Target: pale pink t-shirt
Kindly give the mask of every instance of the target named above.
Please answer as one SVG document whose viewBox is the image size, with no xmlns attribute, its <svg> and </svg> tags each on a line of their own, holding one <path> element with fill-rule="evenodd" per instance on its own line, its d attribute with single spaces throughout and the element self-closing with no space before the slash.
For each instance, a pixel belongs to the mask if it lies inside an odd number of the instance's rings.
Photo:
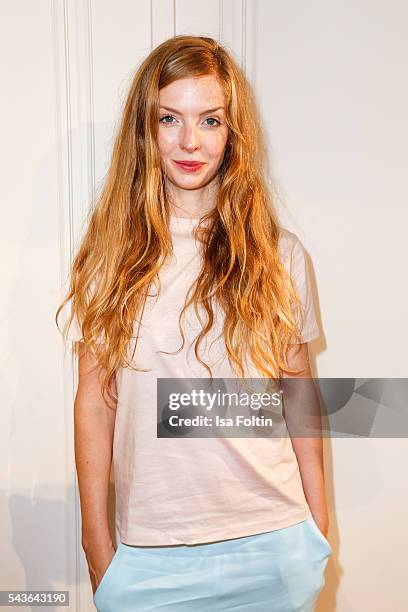
<svg viewBox="0 0 408 612">
<path fill-rule="evenodd" d="M 277 438 L 157 438 L 156 382 L 158 377 L 191 378 L 209 376 L 208 372 L 195 358 L 192 342 L 200 328 L 193 306 L 189 310 L 183 326 L 186 336 L 186 345 L 180 353 L 169 355 L 158 350 L 174 351 L 180 347 L 178 317 L 188 289 L 198 274 L 200 266 L 199 248 L 192 235 L 195 219 L 170 217 L 170 226 L 174 247 L 174 257 L 163 266 L 160 272 L 161 293 L 158 299 L 152 294 L 146 303 L 134 363 L 152 371 L 138 372 L 123 367 L 116 375 L 118 395 L 113 454 L 116 497 L 116 528 L 122 542 L 131 545 L 166 545 L 202 543 L 246 536 L 287 527 L 302 521 L 311 515 L 304 495 L 297 461 L 289 436 Z M 302 330 L 302 342 L 307 342 L 320 335 L 313 308 L 309 277 L 302 244 L 294 233 L 282 228 L 280 240 L 281 258 L 292 277 L 305 309 L 305 324 Z M 218 309 L 217 320 L 207 339 L 204 361 L 211 365 L 214 378 L 237 378 L 227 358 L 222 336 L 210 346 L 223 327 Z M 75 318 L 67 336 L 73 340 L 81 340 L 82 334 Z"/>
</svg>

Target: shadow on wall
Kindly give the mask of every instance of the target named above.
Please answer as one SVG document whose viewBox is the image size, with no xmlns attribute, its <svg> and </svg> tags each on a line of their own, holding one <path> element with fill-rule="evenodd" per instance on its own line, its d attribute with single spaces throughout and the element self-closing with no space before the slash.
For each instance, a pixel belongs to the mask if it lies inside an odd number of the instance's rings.
<svg viewBox="0 0 408 612">
<path fill-rule="evenodd" d="M 336 594 L 340 583 L 341 577 L 344 573 L 338 559 L 338 546 L 339 542 L 337 521 L 335 513 L 335 500 L 332 447 L 330 441 L 330 437 L 323 438 L 325 483 L 330 522 L 328 538 L 332 547 L 333 553 L 329 558 L 325 573 L 325 585 L 320 593 L 316 607 L 316 612 L 336 612 Z M 320 336 L 308 344 L 309 348 L 310 364 L 312 375 L 315 379 L 319 375 L 317 365 L 316 356 L 326 350 L 327 346 L 323 328 L 322 320 L 317 287 L 316 277 L 313 266 L 312 260 L 305 247 L 306 261 L 310 275 L 311 288 L 316 317 L 320 332 Z M 350 607 L 349 612 L 354 612 Z"/>
<path fill-rule="evenodd" d="M 29 496 L 17 494 L 11 495 L 8 500 L 9 519 L 11 523 L 12 539 L 9 546 L 18 558 L 25 573 L 25 582 L 13 580 L 13 576 L 8 576 L 7 585 L 4 577 L 7 572 L 3 571 L 1 590 L 69 590 L 70 609 L 76 609 L 75 602 L 78 598 L 77 590 L 79 586 L 77 577 L 81 567 L 84 578 L 83 584 L 89 586 L 89 602 L 92 603 L 92 590 L 85 557 L 79 537 L 77 542 L 74 537 L 69 537 L 70 526 L 75 524 L 71 513 L 75 513 L 75 500 L 74 485 L 66 493 L 66 499 L 55 499 L 37 498 L 33 501 Z M 109 488 L 109 522 L 112 539 L 116 549 L 115 514 L 115 493 L 114 484 L 111 480 Z M 2 516 L 6 516 L 7 498 L 3 493 L 0 503 L 3 509 Z M 45 606 L 46 611 L 61 610 L 61 606 Z M 30 609 L 35 612 L 44 606 L 27 606 L 22 609 Z M 49 488 L 48 495 L 55 494 L 55 487 Z M 2 566 L 6 568 L 6 561 L 3 557 Z M 79 568 L 75 560 L 79 558 Z"/>
</svg>

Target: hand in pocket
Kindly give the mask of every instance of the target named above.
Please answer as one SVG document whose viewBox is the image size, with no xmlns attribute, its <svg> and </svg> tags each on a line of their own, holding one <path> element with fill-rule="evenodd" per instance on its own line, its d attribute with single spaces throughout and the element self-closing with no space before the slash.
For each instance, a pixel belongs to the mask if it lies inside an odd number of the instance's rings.
<svg viewBox="0 0 408 612">
<path fill-rule="evenodd" d="M 90 545 L 85 552 L 92 587 L 93 595 L 94 595 L 102 580 L 107 570 L 110 565 L 115 554 L 115 549 L 111 541 L 103 546 L 99 545 Z"/>
</svg>

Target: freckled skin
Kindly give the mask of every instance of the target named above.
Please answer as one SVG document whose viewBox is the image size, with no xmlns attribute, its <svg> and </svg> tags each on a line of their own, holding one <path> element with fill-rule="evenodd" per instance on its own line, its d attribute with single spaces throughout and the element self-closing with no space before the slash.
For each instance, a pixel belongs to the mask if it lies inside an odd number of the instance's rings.
<svg viewBox="0 0 408 612">
<path fill-rule="evenodd" d="M 221 86 L 215 76 L 202 76 L 204 77 L 180 79 L 161 89 L 159 93 L 160 116 L 161 120 L 158 132 L 158 145 L 163 169 L 174 193 L 182 196 L 181 192 L 194 190 L 199 192 L 215 180 L 223 159 L 228 136 L 228 127 L 226 123 L 226 110 L 219 110 L 204 114 L 204 111 L 224 106 L 225 102 Z M 206 162 L 202 168 L 194 172 L 187 171 L 177 166 L 173 160 L 186 160 Z M 166 110 L 170 107 L 178 112 Z"/>
</svg>

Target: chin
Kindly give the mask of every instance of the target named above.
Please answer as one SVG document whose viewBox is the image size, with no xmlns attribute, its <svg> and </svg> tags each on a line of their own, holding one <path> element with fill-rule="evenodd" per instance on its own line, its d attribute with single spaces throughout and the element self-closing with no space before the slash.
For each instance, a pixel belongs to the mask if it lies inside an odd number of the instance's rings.
<svg viewBox="0 0 408 612">
<path fill-rule="evenodd" d="M 176 186 L 180 187 L 191 188 L 201 186 L 207 183 L 208 179 L 201 178 L 190 176 L 192 177 L 173 177 L 172 181 Z"/>
<path fill-rule="evenodd" d="M 184 183 L 174 182 L 175 186 L 180 189 L 188 190 L 192 190 L 197 189 L 202 187 L 206 184 L 205 183 L 197 182 L 193 183 L 193 182 L 186 183 L 182 184 Z"/>
</svg>

